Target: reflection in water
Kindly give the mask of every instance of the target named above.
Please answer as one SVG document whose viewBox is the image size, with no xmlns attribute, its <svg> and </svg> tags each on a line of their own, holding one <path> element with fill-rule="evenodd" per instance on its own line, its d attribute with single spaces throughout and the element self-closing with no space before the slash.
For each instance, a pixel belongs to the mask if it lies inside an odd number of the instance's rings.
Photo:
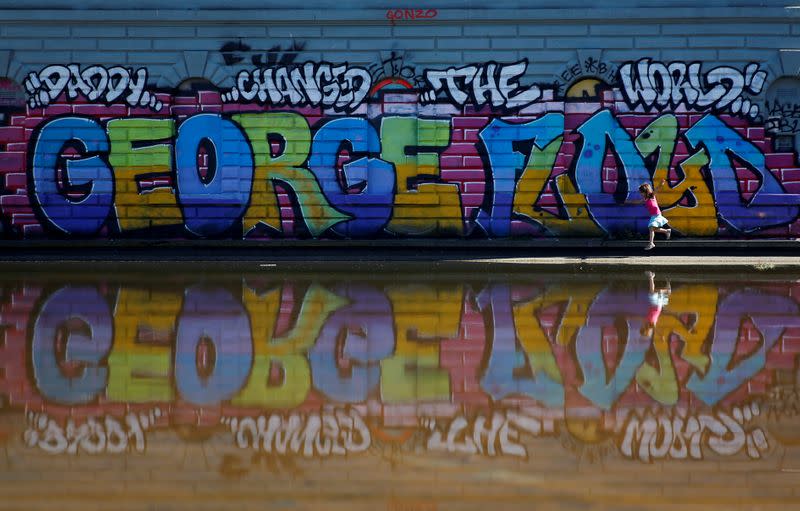
<svg viewBox="0 0 800 511">
<path fill-rule="evenodd" d="M 7 474 L 24 473 L 20 459 L 41 455 L 149 458 L 152 445 L 174 449 L 201 444 L 204 464 L 222 481 L 239 481 L 266 471 L 294 479 L 310 477 L 308 462 L 323 459 L 346 471 L 372 458 L 388 470 L 428 471 L 440 478 L 436 463 L 453 463 L 464 472 L 480 460 L 480 472 L 496 470 L 504 484 L 545 491 L 530 475 L 561 471 L 569 459 L 568 478 L 580 478 L 579 466 L 600 463 L 611 473 L 684 460 L 714 463 L 717 471 L 733 463 L 760 463 L 760 469 L 792 474 L 800 457 L 793 450 L 799 443 L 798 353 L 800 349 L 800 308 L 794 283 L 666 280 L 652 274 L 630 281 L 559 278 L 442 280 L 343 280 L 254 276 L 206 278 L 202 280 L 142 278 L 3 281 L 1 312 L 4 340 L 0 354 Z M 437 495 L 421 500 L 389 500 L 389 508 L 434 509 Z M 547 495 L 583 495 L 582 488 L 564 489 L 554 482 Z M 797 497 L 788 483 L 788 495 L 777 484 L 771 489 L 782 498 Z M 632 508 L 658 507 L 659 502 L 641 501 Z M 509 472 L 505 459 L 522 461 Z"/>
</svg>

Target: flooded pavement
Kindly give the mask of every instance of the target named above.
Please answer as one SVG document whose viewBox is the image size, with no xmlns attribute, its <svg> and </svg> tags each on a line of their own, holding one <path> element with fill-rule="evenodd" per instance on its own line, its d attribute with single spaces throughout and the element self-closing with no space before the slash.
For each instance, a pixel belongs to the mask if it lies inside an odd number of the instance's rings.
<svg viewBox="0 0 800 511">
<path fill-rule="evenodd" d="M 723 281 L 676 274 L 580 275 L 376 275 L 370 278 L 269 273 L 40 274 L 0 275 L 0 397 L 0 508 L 7 509 L 293 509 L 424 511 L 455 509 L 800 509 L 800 282 L 754 274 Z"/>
</svg>

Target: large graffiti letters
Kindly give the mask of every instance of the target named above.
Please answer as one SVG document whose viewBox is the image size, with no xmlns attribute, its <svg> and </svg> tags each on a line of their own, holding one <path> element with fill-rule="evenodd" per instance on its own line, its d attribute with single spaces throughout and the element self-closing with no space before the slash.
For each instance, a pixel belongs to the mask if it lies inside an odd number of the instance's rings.
<svg viewBox="0 0 800 511">
<path fill-rule="evenodd" d="M 647 215 L 636 201 L 641 183 L 662 184 L 658 202 L 676 233 L 690 237 L 790 236 L 797 229 L 800 195 L 795 185 L 797 155 L 786 145 L 788 133 L 769 119 L 765 125 L 751 100 L 765 87 L 766 73 L 754 62 L 744 68 L 718 67 L 705 72 L 700 63 L 642 61 L 624 64 L 618 73 L 622 85 L 605 84 L 597 76 L 560 99 L 553 91 L 519 85 L 528 61 L 505 64 L 490 62 L 419 73 L 403 56 L 394 52 L 374 67 L 324 63 L 276 63 L 240 71 L 235 88 L 180 93 L 172 100 L 165 115 L 130 106 L 145 97 L 145 73 L 130 80 L 137 92 L 108 105 L 86 105 L 87 101 L 105 101 L 95 89 L 119 87 L 117 81 L 97 79 L 96 67 L 50 66 L 25 84 L 42 100 L 24 114 L 11 116 L 11 124 L 0 132 L 0 172 L 8 183 L 0 207 L 9 228 L 2 231 L 6 237 L 332 238 L 468 237 L 472 238 L 593 237 L 636 238 L 646 232 Z M 592 56 L 586 69 L 601 69 Z"/>
</svg>

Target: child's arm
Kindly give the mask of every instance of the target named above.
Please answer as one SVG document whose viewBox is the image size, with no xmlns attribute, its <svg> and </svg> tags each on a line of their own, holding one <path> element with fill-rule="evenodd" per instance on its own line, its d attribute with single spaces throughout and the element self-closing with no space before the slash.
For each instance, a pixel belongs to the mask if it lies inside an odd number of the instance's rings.
<svg viewBox="0 0 800 511">
<path fill-rule="evenodd" d="M 666 183 L 666 179 L 662 179 L 660 183 L 657 187 L 654 188 L 654 192 L 659 192 L 664 187 Z"/>
</svg>

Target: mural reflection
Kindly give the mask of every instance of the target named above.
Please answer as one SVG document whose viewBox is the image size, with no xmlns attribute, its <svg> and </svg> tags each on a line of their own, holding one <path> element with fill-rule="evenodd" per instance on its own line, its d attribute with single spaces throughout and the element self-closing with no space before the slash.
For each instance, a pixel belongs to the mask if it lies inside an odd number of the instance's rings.
<svg viewBox="0 0 800 511">
<path fill-rule="evenodd" d="M 796 283 L 767 281 L 723 282 L 664 278 L 653 274 L 624 279 L 571 278 L 344 280 L 260 276 L 85 279 L 1 281 L 4 342 L 0 351 L 0 391 L 4 397 L 2 418 L 9 471 L 22 456 L 149 458 L 153 440 L 160 446 L 198 443 L 215 447 L 204 461 L 220 480 L 234 481 L 264 469 L 297 475 L 313 458 L 348 465 L 373 459 L 389 468 L 445 455 L 481 461 L 483 469 L 499 468 L 504 459 L 518 460 L 517 470 L 542 466 L 534 453 L 560 445 L 559 461 L 639 466 L 688 460 L 713 460 L 718 469 L 726 463 L 770 463 L 774 471 L 799 460 L 792 450 L 799 440 L 798 353 L 800 349 L 800 308 Z"/>
</svg>

